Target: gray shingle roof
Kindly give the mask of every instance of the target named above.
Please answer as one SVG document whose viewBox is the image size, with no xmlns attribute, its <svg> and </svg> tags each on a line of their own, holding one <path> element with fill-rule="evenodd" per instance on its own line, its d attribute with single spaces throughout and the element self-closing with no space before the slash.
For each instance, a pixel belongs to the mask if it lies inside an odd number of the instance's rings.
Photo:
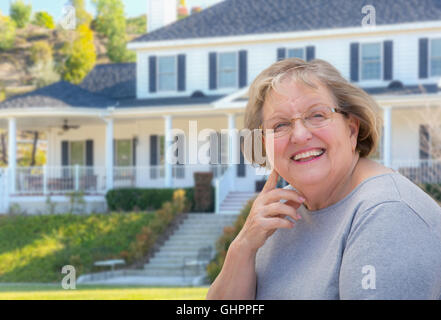
<svg viewBox="0 0 441 320">
<path fill-rule="evenodd" d="M 132 99 L 122 100 L 118 101 L 118 105 L 117 108 L 140 107 L 159 107 L 163 106 L 184 105 L 191 105 L 208 104 L 224 97 L 226 95 L 209 95 L 211 96 L 195 97 L 170 97 L 162 98 L 140 99 Z"/>
<path fill-rule="evenodd" d="M 363 88 L 367 93 L 373 95 L 403 95 L 426 94 L 434 94 L 438 93 L 439 89 L 437 84 L 422 84 L 420 85 L 410 85 L 394 88 L 385 87 Z"/>
<path fill-rule="evenodd" d="M 106 64 L 96 65 L 94 69 L 86 76 L 79 86 L 82 88 L 94 93 L 100 94 L 110 98 L 134 98 L 136 95 L 136 63 L 115 63 L 113 64 Z"/>
<path fill-rule="evenodd" d="M 441 0 L 435 0 L 287 0 L 225 0 L 225 1 L 184 19 L 136 38 L 132 42 L 154 41 L 199 38 L 245 35 L 327 29 L 332 28 L 360 27 L 363 16 L 361 10 L 364 5 L 373 5 L 376 10 L 376 24 L 380 25 L 441 20 Z"/>
<path fill-rule="evenodd" d="M 75 85 L 64 81 L 60 81 L 45 87 L 33 91 L 28 93 L 12 97 L 0 103 L 0 109 L 15 108 L 49 107 L 80 107 L 103 108 L 114 105 L 115 101 L 104 96 L 92 93 Z"/>
</svg>

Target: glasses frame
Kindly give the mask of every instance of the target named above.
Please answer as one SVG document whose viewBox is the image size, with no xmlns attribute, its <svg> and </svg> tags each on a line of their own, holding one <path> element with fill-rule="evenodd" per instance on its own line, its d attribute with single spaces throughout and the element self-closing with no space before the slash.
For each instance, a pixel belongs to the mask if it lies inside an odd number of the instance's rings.
<svg viewBox="0 0 441 320">
<path fill-rule="evenodd" d="M 309 110 L 309 109 L 302 113 L 300 117 L 296 117 L 292 118 L 289 120 L 291 124 L 290 126 L 290 130 L 285 133 L 281 135 L 277 135 L 274 133 L 274 138 L 279 138 L 284 136 L 292 132 L 294 128 L 295 122 L 297 120 L 301 120 L 305 128 L 310 129 L 321 128 L 326 126 L 331 122 L 326 122 L 322 125 L 317 127 L 309 127 L 305 125 L 305 114 L 310 111 Z M 331 116 L 330 120 L 332 120 L 332 115 L 336 113 L 340 113 L 346 115 L 347 115 L 347 112 L 343 111 L 338 108 L 333 107 L 325 106 L 331 110 Z M 263 128 L 263 124 L 261 124 L 258 128 L 262 130 L 262 132 L 265 137 L 265 130 L 272 130 L 274 131 L 274 129 L 265 129 Z M 263 120 L 262 122 L 269 121 L 267 120 Z"/>
</svg>

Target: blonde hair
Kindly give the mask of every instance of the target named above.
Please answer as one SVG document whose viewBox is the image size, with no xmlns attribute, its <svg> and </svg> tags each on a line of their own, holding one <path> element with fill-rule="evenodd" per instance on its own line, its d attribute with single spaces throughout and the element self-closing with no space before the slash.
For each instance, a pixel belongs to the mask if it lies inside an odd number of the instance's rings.
<svg viewBox="0 0 441 320">
<path fill-rule="evenodd" d="M 317 89 L 317 85 L 312 81 L 316 79 L 328 89 L 331 93 L 339 110 L 347 117 L 351 115 L 357 118 L 360 123 L 356 149 L 359 153 L 361 157 L 366 157 L 377 149 L 382 123 L 379 114 L 379 107 L 375 100 L 360 88 L 350 83 L 342 77 L 338 70 L 329 63 L 320 59 L 315 59 L 307 62 L 298 58 L 291 58 L 276 62 L 266 69 L 261 72 L 254 80 L 249 89 L 249 98 L 245 113 L 245 127 L 251 130 L 258 129 L 262 123 L 262 111 L 265 100 L 271 90 L 276 90 L 278 85 L 287 80 L 301 81 L 305 84 L 309 86 Z M 251 152 L 251 159 L 246 159 L 255 164 L 254 152 Z"/>
</svg>

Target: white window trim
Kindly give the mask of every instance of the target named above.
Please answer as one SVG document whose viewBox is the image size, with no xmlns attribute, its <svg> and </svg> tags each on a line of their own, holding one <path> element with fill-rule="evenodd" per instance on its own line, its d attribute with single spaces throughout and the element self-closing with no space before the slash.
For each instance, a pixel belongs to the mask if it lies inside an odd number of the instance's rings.
<svg viewBox="0 0 441 320">
<path fill-rule="evenodd" d="M 157 56 L 156 63 L 156 74 L 157 92 L 160 93 L 176 93 L 178 89 L 178 65 L 177 56 L 175 55 L 165 55 L 163 56 Z M 173 90 L 161 90 L 160 87 L 159 77 L 160 75 L 159 66 L 159 62 L 160 58 L 171 58 L 169 57 L 174 58 L 175 64 L 175 72 L 174 70 L 175 78 L 175 89 Z"/>
<path fill-rule="evenodd" d="M 440 40 L 441 42 L 441 38 L 430 38 L 428 42 L 428 78 L 432 78 L 439 77 L 441 76 L 441 74 L 439 75 L 433 75 L 432 72 L 432 57 L 431 53 L 432 43 L 433 40 Z M 439 57 L 441 60 L 441 55 Z"/>
<path fill-rule="evenodd" d="M 217 57 L 216 61 L 217 67 L 216 65 L 217 73 L 216 75 L 217 79 L 217 89 L 225 89 L 238 88 L 239 68 L 239 55 L 237 51 L 227 51 L 225 52 L 217 52 Z M 220 76 L 220 66 L 219 64 L 220 60 L 219 55 L 222 54 L 229 54 L 227 53 L 231 53 L 235 54 L 236 60 L 236 71 L 235 84 L 231 86 L 220 86 L 220 80 L 219 82 Z"/>
<path fill-rule="evenodd" d="M 359 71 L 360 81 L 367 82 L 374 82 L 383 81 L 384 77 L 384 50 L 383 45 L 384 45 L 383 41 L 377 41 L 373 42 L 368 42 L 360 43 L 359 52 Z M 380 77 L 376 79 L 363 79 L 362 66 L 363 61 L 362 58 L 362 50 L 363 45 L 367 45 L 369 44 L 379 44 L 380 46 Z"/>
<path fill-rule="evenodd" d="M 290 58 L 288 52 L 289 54 L 289 50 L 294 50 L 301 49 L 302 51 L 302 58 L 300 59 L 305 60 L 306 60 L 306 47 L 293 47 L 291 48 L 287 48 L 286 51 L 286 57 L 289 58 Z"/>
<path fill-rule="evenodd" d="M 68 143 L 69 147 L 68 148 L 68 156 L 69 166 L 74 166 L 76 165 L 72 164 L 72 149 L 71 143 L 74 142 L 82 142 L 83 144 L 83 165 L 81 166 L 86 166 L 86 141 L 84 140 L 69 140 Z"/>
</svg>

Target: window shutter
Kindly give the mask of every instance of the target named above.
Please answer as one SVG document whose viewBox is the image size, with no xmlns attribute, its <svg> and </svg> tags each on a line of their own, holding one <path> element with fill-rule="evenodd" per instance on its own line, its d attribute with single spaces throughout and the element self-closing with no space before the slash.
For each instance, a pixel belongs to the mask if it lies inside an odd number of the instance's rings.
<svg viewBox="0 0 441 320">
<path fill-rule="evenodd" d="M 158 136 L 156 135 L 150 135 L 150 165 L 153 166 L 157 166 L 158 164 Z M 158 170 L 155 168 L 151 168 L 150 171 L 150 178 L 155 180 L 158 176 Z"/>
<path fill-rule="evenodd" d="M 116 149 L 117 146 L 116 139 L 113 139 L 113 162 L 114 166 L 118 166 L 117 161 L 117 149 L 116 151 L 117 147 Z"/>
<path fill-rule="evenodd" d="M 422 38 L 420 39 L 419 40 L 419 79 L 428 78 L 428 38 Z"/>
<path fill-rule="evenodd" d="M 210 90 L 214 90 L 217 89 L 217 55 L 215 52 L 211 52 L 210 54 L 209 52 L 209 88 Z"/>
<path fill-rule="evenodd" d="M 279 61 L 285 59 L 286 55 L 286 48 L 278 48 L 277 51 L 277 61 Z"/>
<path fill-rule="evenodd" d="M 384 75 L 383 73 L 384 80 L 392 80 L 393 78 L 393 42 L 391 41 L 384 41 L 383 49 L 384 51 L 384 67 L 383 65 L 384 71 Z"/>
<path fill-rule="evenodd" d="M 178 56 L 178 91 L 185 91 L 186 89 L 186 56 L 185 54 L 181 54 L 179 55 Z"/>
<path fill-rule="evenodd" d="M 239 51 L 239 88 L 242 88 L 246 86 L 247 84 L 247 51 L 243 50 L 241 51 Z"/>
<path fill-rule="evenodd" d="M 138 139 L 137 137 L 133 137 L 132 142 L 132 165 L 135 166 L 136 166 L 137 149 Z"/>
<path fill-rule="evenodd" d="M 350 80 L 355 82 L 359 81 L 359 43 L 351 43 L 350 46 Z"/>
<path fill-rule="evenodd" d="M 313 46 L 309 46 L 307 47 L 306 48 L 306 61 L 309 61 L 315 59 L 315 47 Z"/>
<path fill-rule="evenodd" d="M 69 142 L 67 141 L 62 141 L 61 144 L 61 151 L 62 153 L 61 158 L 61 162 L 62 166 L 68 166 L 69 164 Z"/>
<path fill-rule="evenodd" d="M 156 81 L 156 77 L 157 73 L 156 68 L 157 64 L 156 63 L 156 56 L 150 56 L 149 59 L 149 92 L 152 93 L 153 93 L 157 91 Z"/>
<path fill-rule="evenodd" d="M 420 125 L 419 128 L 419 154 L 420 160 L 425 160 L 429 159 L 430 153 L 430 135 L 429 130 L 427 125 Z"/>
<path fill-rule="evenodd" d="M 218 155 L 219 150 L 219 146 L 218 135 L 216 132 L 212 132 L 210 135 L 210 164 L 219 164 L 219 153 Z"/>
<path fill-rule="evenodd" d="M 246 169 L 245 164 L 243 152 L 242 153 L 243 148 L 241 147 L 239 152 L 240 156 L 240 162 L 237 166 L 237 177 L 245 177 L 246 173 Z M 240 146 L 244 146 L 243 145 L 244 141 L 244 137 L 242 135 L 240 138 Z"/>
<path fill-rule="evenodd" d="M 86 166 L 93 166 L 94 159 L 93 158 L 93 140 L 86 140 Z"/>
</svg>

